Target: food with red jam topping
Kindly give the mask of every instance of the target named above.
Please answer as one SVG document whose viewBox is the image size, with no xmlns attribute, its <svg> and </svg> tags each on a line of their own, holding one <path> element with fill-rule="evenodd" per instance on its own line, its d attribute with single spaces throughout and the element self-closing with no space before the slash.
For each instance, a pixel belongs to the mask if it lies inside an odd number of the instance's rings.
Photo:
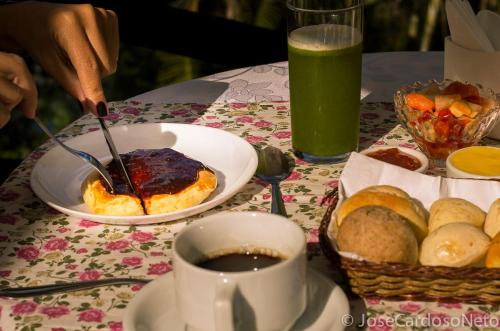
<svg viewBox="0 0 500 331">
<path fill-rule="evenodd" d="M 128 172 L 137 196 L 133 194 L 131 190 L 123 179 L 114 161 L 106 166 L 112 178 L 115 192 L 111 193 L 104 181 L 98 174 L 92 173 L 82 185 L 82 192 L 84 201 L 91 211 L 97 214 L 121 216 L 138 216 L 146 214 L 160 214 L 190 207 L 198 204 L 205 200 L 216 187 L 217 179 L 214 172 L 200 162 L 189 158 L 182 154 L 169 148 L 162 149 L 140 149 L 121 155 L 124 164 Z"/>
</svg>

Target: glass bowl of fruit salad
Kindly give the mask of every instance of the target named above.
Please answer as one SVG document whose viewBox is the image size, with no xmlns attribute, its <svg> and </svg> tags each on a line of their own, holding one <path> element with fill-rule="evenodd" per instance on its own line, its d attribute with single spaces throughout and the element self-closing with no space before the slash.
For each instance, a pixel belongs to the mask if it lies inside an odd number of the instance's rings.
<svg viewBox="0 0 500 331">
<path fill-rule="evenodd" d="M 444 161 L 450 153 L 461 148 L 477 144 L 489 131 L 500 117 L 500 95 L 477 84 L 464 83 L 450 80 L 438 81 L 432 80 L 424 83 L 419 82 L 400 88 L 394 95 L 395 110 L 399 121 L 406 128 L 422 151 L 426 154 L 435 166 L 444 165 Z"/>
</svg>

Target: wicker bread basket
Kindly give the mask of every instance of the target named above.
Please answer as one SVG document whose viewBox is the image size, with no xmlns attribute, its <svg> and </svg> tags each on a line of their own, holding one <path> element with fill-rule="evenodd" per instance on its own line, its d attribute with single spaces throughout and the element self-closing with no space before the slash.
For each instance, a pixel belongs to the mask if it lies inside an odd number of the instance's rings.
<svg viewBox="0 0 500 331">
<path fill-rule="evenodd" d="M 323 251 L 333 264 L 335 268 L 341 267 L 344 276 L 348 277 L 350 288 L 354 293 L 366 298 L 377 298 L 393 300 L 431 301 L 481 303 L 496 304 L 500 303 L 500 269 L 490 268 L 468 267 L 459 268 L 445 267 L 414 266 L 400 263 L 375 263 L 364 261 L 360 261 L 340 256 L 333 247 L 328 233 L 331 217 L 338 200 L 338 191 L 336 190 L 330 194 L 326 200 L 329 205 L 320 225 L 320 244 Z"/>
</svg>

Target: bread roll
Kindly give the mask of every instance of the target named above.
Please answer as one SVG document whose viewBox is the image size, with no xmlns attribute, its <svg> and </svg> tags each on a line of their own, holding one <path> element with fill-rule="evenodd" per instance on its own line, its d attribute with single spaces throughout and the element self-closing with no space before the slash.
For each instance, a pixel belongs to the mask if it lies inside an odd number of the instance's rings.
<svg viewBox="0 0 500 331">
<path fill-rule="evenodd" d="M 389 185 L 375 185 L 366 188 L 360 191 L 377 192 L 386 193 L 395 195 L 404 198 L 409 199 L 413 201 L 415 205 L 417 213 L 425 220 L 428 218 L 428 214 L 421 202 L 417 200 L 410 197 L 408 193 L 397 187 Z"/>
<path fill-rule="evenodd" d="M 410 199 L 410 196 L 404 191 L 394 186 L 388 185 L 373 185 L 375 186 L 370 186 L 366 188 L 361 190 L 360 192 L 378 192 L 392 194 L 403 198 Z"/>
<path fill-rule="evenodd" d="M 499 198 L 494 201 L 490 207 L 484 223 L 484 232 L 490 236 L 492 238 L 496 236 L 500 231 L 500 198 Z"/>
<path fill-rule="evenodd" d="M 362 190 L 345 200 L 339 208 L 337 212 L 337 223 L 339 227 L 347 215 L 358 208 L 371 205 L 376 206 L 383 206 L 391 209 L 408 220 L 419 242 L 423 240 L 427 234 L 427 226 L 426 221 L 418 207 L 411 199 L 405 198 L 394 194 L 370 190 L 366 191 Z"/>
<path fill-rule="evenodd" d="M 480 208 L 468 201 L 458 198 L 444 198 L 438 200 L 433 203 L 430 209 L 429 224 L 429 232 L 433 232 L 441 226 L 451 223 L 468 223 L 477 227 L 482 228 L 486 215 Z"/>
<path fill-rule="evenodd" d="M 401 216 L 388 208 L 380 206 L 366 206 L 356 209 L 345 217 L 338 231 L 337 240 L 338 247 L 342 251 L 355 253 L 369 261 L 378 263 L 383 262 L 391 262 L 415 264 L 418 258 L 418 245 L 416 237 L 408 222 Z"/>
<path fill-rule="evenodd" d="M 463 267 L 475 265 L 482 261 L 488 249 L 490 241 L 489 237 L 476 227 L 468 223 L 450 223 L 440 227 L 422 241 L 419 261 L 422 265 L 433 266 Z"/>
<path fill-rule="evenodd" d="M 493 238 L 487 252 L 485 264 L 487 268 L 499 268 L 500 266 L 500 232 L 493 237 Z"/>
</svg>

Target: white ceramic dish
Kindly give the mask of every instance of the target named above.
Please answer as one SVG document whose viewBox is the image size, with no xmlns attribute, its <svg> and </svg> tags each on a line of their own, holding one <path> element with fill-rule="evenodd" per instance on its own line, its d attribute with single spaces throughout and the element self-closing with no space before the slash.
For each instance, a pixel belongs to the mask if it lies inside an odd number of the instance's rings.
<svg viewBox="0 0 500 331">
<path fill-rule="evenodd" d="M 123 326 L 125 331 L 182 331 L 186 330 L 195 331 L 190 328 L 180 319 L 176 307 L 176 303 L 173 273 L 169 273 L 158 278 L 144 287 L 132 300 L 128 305 L 124 314 Z M 312 269 L 308 269 L 307 299 L 308 303 L 306 310 L 290 331 L 337 331 L 344 330 L 343 317 L 349 315 L 349 303 L 342 289 L 330 280 Z"/>
<path fill-rule="evenodd" d="M 500 150 L 500 147 L 486 146 L 472 146 L 462 149 L 458 150 L 452 153 L 447 157 L 446 162 L 446 169 L 447 177 L 454 178 L 490 179 L 500 179 L 500 176 L 486 176 L 475 173 L 466 172 L 456 167 L 451 160 L 458 153 L 460 153 L 468 149 L 480 147 L 479 148 L 493 149 Z"/>
<path fill-rule="evenodd" d="M 374 146 L 359 152 L 362 154 L 366 155 L 369 153 L 377 151 L 382 150 L 393 148 L 397 148 L 402 152 L 410 155 L 416 158 L 420 161 L 421 165 L 418 169 L 415 170 L 416 172 L 423 173 L 428 169 L 429 165 L 429 160 L 426 155 L 421 152 L 418 150 L 405 147 L 403 147 L 395 145 L 382 145 L 378 146 Z"/>
<path fill-rule="evenodd" d="M 109 128 L 119 153 L 125 153 L 138 149 L 172 148 L 203 163 L 215 171 L 219 186 L 203 203 L 186 209 L 162 214 L 129 217 L 92 214 L 82 201 L 81 185 L 92 169 L 87 163 L 57 146 L 49 151 L 37 161 L 31 176 L 31 187 L 39 198 L 52 207 L 68 215 L 104 223 L 128 225 L 133 224 L 148 224 L 175 220 L 202 212 L 221 204 L 239 191 L 252 178 L 257 166 L 257 155 L 253 147 L 243 139 L 226 131 L 197 125 L 162 123 L 152 123 L 120 126 Z M 104 163 L 112 159 L 101 131 L 94 131 L 66 141 L 70 147 L 88 152 Z"/>
</svg>

